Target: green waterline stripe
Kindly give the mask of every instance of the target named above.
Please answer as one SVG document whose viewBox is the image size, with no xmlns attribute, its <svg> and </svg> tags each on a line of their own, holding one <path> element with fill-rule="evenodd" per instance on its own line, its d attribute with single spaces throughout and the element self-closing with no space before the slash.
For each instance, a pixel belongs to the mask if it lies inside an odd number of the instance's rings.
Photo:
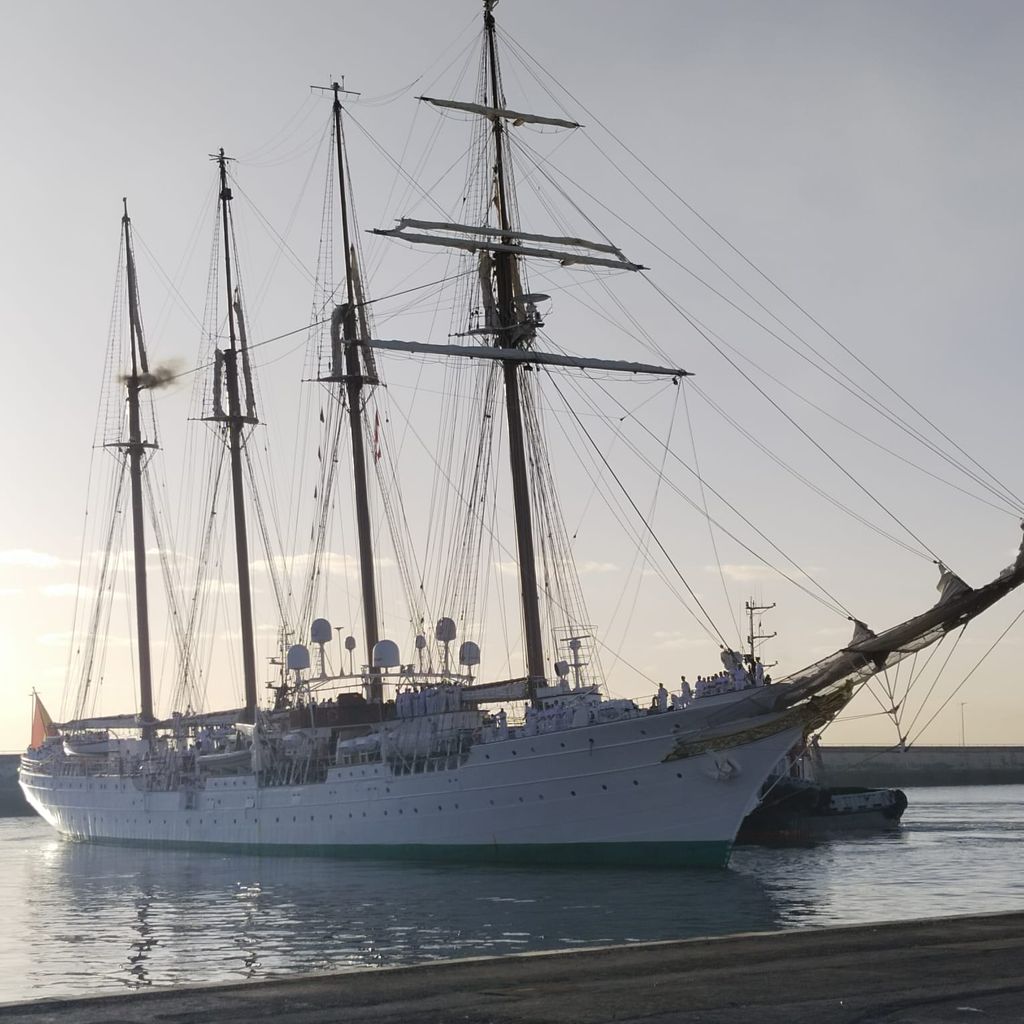
<svg viewBox="0 0 1024 1024">
<path fill-rule="evenodd" d="M 663 842 L 649 843 L 485 844 L 298 844 L 204 842 L 199 841 L 97 837 L 78 841 L 136 847 L 187 850 L 266 856 L 312 856 L 351 860 L 408 861 L 485 864 L 622 867 L 727 867 L 733 844 L 724 841 Z"/>
</svg>

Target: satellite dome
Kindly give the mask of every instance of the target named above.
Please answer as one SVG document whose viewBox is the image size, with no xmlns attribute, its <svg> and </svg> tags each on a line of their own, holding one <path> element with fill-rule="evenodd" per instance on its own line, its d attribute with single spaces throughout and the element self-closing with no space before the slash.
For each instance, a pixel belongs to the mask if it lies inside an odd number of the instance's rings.
<svg viewBox="0 0 1024 1024">
<path fill-rule="evenodd" d="M 474 666 L 480 664 L 480 648 L 478 644 L 472 641 L 466 641 L 461 644 L 459 652 L 459 663 L 464 666 Z"/>
<path fill-rule="evenodd" d="M 357 645 L 356 640 L 353 636 L 350 635 L 345 638 L 344 646 L 347 651 L 354 651 Z"/>
<path fill-rule="evenodd" d="M 415 638 L 415 647 L 417 651 L 421 651 L 425 649 L 427 645 L 427 641 L 425 636 L 419 633 Z"/>
<path fill-rule="evenodd" d="M 457 632 L 455 623 L 451 618 L 443 617 L 437 623 L 435 631 L 435 635 L 437 640 L 443 643 L 447 643 L 452 641 L 456 638 Z"/>
<path fill-rule="evenodd" d="M 385 639 L 379 641 L 374 645 L 372 653 L 372 663 L 374 668 L 391 668 L 398 667 L 401 663 L 398 645 L 393 641 Z"/>
<path fill-rule="evenodd" d="M 302 644 L 296 644 L 288 647 L 286 663 L 289 670 L 301 671 L 310 668 L 310 656 L 308 648 Z"/>
<path fill-rule="evenodd" d="M 310 633 L 312 642 L 317 643 L 326 643 L 331 641 L 332 637 L 332 628 L 330 622 L 323 618 L 317 618 L 312 622 Z"/>
</svg>

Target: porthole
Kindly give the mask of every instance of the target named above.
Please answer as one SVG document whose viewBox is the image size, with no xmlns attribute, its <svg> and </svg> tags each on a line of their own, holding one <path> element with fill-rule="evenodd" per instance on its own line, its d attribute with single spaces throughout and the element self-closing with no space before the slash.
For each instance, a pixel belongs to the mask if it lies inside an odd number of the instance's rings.
<svg viewBox="0 0 1024 1024">
<path fill-rule="evenodd" d="M 605 790 L 605 792 L 608 788 L 606 784 L 602 784 L 602 790 Z"/>
</svg>

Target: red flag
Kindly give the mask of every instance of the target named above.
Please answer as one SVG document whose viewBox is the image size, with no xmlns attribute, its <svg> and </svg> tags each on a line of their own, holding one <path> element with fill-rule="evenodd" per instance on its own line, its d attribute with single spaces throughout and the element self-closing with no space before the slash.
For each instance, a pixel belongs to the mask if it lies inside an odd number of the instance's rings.
<svg viewBox="0 0 1024 1024">
<path fill-rule="evenodd" d="M 37 747 L 41 746 L 45 738 L 57 735 L 57 731 L 49 715 L 37 694 L 33 691 L 34 705 L 31 734 L 31 747 Z"/>
<path fill-rule="evenodd" d="M 375 422 L 373 442 L 374 450 L 374 459 L 375 463 L 379 461 L 381 457 L 380 436 L 380 421 L 379 412 L 375 412 Z"/>
</svg>

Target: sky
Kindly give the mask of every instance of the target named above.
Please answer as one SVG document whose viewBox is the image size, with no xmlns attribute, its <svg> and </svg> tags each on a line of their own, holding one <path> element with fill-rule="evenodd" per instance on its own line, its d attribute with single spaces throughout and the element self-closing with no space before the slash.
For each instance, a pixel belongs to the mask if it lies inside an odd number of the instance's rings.
<svg viewBox="0 0 1024 1024">
<path fill-rule="evenodd" d="M 880 630 L 932 603 L 936 556 L 977 585 L 1011 562 L 1021 536 L 1012 509 L 926 453 L 808 366 L 793 350 L 810 341 L 901 417 L 919 411 L 1017 495 L 1024 491 L 1018 436 L 1021 358 L 1016 306 L 1024 210 L 1021 194 L 1024 12 L 1017 3 L 607 2 L 603 0 L 504 0 L 495 12 L 511 47 L 503 70 L 511 107 L 578 119 L 580 132 L 520 134 L 538 166 L 519 170 L 525 230 L 547 230 L 534 187 L 550 171 L 548 191 L 579 233 L 606 235 L 650 269 L 644 280 L 612 281 L 664 356 L 694 372 L 696 390 L 629 384 L 622 399 L 654 433 L 779 546 L 771 561 L 804 568 L 848 611 Z M 0 435 L 6 499 L 0 503 L 0 645 L 4 658 L 0 750 L 19 750 L 27 740 L 33 687 L 56 713 L 62 707 L 74 607 L 96 559 L 82 517 L 105 455 L 92 449 L 115 284 L 122 196 L 130 199 L 150 353 L 190 370 L 199 359 L 217 148 L 235 157 L 236 204 L 253 340 L 299 331 L 308 322 L 324 172 L 319 147 L 330 104 L 308 88 L 340 76 L 355 91 L 347 133 L 360 229 L 438 210 L 407 185 L 407 175 L 455 209 L 470 125 L 416 103 L 422 93 L 471 100 L 480 12 L 474 0 L 422 3 L 13 3 L 1 0 L 6 28 L 0 41 L 0 125 L 6 157 L 0 166 Z M 679 575 L 666 582 L 621 534 L 622 502 L 569 431 L 556 397 L 547 406 L 562 503 L 613 693 L 634 697 L 717 668 L 717 647 L 675 600 Z M 622 479 L 693 590 L 731 637 L 743 633 L 743 601 L 778 605 L 764 617 L 765 656 L 784 675 L 845 643 L 850 623 L 774 573 L 631 458 L 614 422 L 588 410 L 602 450 L 626 456 Z M 935 743 L 1021 743 L 1024 729 L 1022 596 L 1013 596 L 974 625 L 956 646 L 893 682 L 896 698 L 924 706 L 910 735 Z M 289 555 L 303 554 L 292 498 L 312 480 L 295 468 L 312 460 L 300 333 L 259 350 L 266 461 Z M 569 351 L 645 359 L 653 352 L 599 284 L 542 268 L 530 281 L 552 297 L 548 332 Z M 429 366 L 390 367 L 387 426 L 411 464 L 402 486 L 417 530 L 440 468 Z M 190 377 L 157 397 L 172 521 L 188 523 L 196 492 L 183 485 L 195 453 Z M 517 640 L 507 516 L 498 508 L 484 652 Z M 445 270 L 442 262 L 363 235 L 372 294 L 384 297 Z M 393 301 L 378 307 L 380 335 L 446 341 L 448 313 Z M 865 692 L 828 734 L 827 741 L 893 743 L 895 732 Z M 228 600 L 214 637 L 213 704 L 237 694 Z M 352 550 L 335 537 L 332 621 L 352 629 Z M 119 621 L 106 679 L 122 702 L 130 697 L 130 630 Z M 266 577 L 256 577 L 261 666 L 274 649 Z M 717 502 L 668 458 L 662 468 L 695 502 Z M 761 555 L 768 545 L 721 507 L 713 515 Z M 821 497 L 812 484 L 901 541 L 888 541 Z M 159 602 L 154 626 L 163 674 L 170 658 Z M 381 555 L 384 601 L 395 599 L 394 562 Z M 775 281 L 849 351 L 778 295 Z M 716 349 L 674 306 L 724 339 Z M 795 419 L 823 445 L 833 462 L 792 425 Z M 531 79 L 531 60 L 553 77 Z M 701 280 L 746 309 L 740 314 Z M 429 424 L 414 432 L 409 411 Z"/>
</svg>

